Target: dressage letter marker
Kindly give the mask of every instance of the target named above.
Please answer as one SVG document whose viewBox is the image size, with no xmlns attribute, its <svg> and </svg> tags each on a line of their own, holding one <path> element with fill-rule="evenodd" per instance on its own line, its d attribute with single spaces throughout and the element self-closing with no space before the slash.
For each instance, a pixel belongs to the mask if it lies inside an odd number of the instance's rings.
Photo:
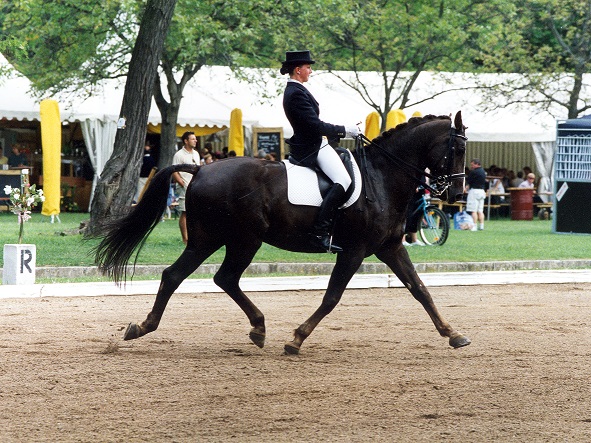
<svg viewBox="0 0 591 443">
<path fill-rule="evenodd" d="M 36 253 L 36 245 L 30 244 L 4 244 L 4 251 L 3 285 L 24 284 L 35 284 Z"/>
</svg>

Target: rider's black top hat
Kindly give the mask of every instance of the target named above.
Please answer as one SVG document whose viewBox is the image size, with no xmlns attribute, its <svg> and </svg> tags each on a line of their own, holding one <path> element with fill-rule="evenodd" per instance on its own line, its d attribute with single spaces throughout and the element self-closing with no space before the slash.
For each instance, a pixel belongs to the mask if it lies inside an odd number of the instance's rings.
<svg viewBox="0 0 591 443">
<path fill-rule="evenodd" d="M 311 55 L 309 50 L 302 51 L 286 51 L 286 58 L 282 65 L 290 65 L 290 66 L 302 64 L 313 64 L 316 62 L 311 59 Z"/>
<path fill-rule="evenodd" d="M 286 51 L 286 60 L 282 63 L 282 67 L 280 71 L 281 74 L 286 74 L 292 69 L 297 66 L 305 64 L 313 64 L 316 62 L 311 59 L 310 50 L 306 50 L 304 51 Z"/>
</svg>

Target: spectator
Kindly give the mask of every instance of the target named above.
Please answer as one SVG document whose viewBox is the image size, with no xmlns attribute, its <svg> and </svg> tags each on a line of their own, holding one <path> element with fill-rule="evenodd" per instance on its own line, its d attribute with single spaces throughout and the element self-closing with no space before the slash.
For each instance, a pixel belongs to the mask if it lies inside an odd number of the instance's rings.
<svg viewBox="0 0 591 443">
<path fill-rule="evenodd" d="M 417 235 L 418 224 L 423 212 L 420 208 L 423 200 L 423 196 L 425 193 L 425 189 L 421 186 L 417 188 L 417 189 L 407 209 L 406 217 L 405 232 L 406 240 L 403 236 L 402 246 L 426 246 L 423 242 L 419 241 Z"/>
<path fill-rule="evenodd" d="M 531 173 L 529 173 L 526 178 L 526 180 L 522 182 L 519 186 L 521 188 L 534 188 L 535 176 L 535 174 Z"/>
<path fill-rule="evenodd" d="M 510 186 L 509 171 L 505 168 L 500 168 L 500 174 L 503 187 L 506 193 L 506 189 Z"/>
<path fill-rule="evenodd" d="M 516 177 L 510 181 L 510 187 L 519 187 L 524 180 L 523 179 L 523 173 L 522 171 L 518 171 Z"/>
<path fill-rule="evenodd" d="M 174 172 L 172 178 L 176 185 L 176 194 L 178 198 L 179 223 L 182 239 L 186 246 L 188 239 L 186 220 L 185 193 L 192 178 L 192 174 L 185 172 Z M 183 147 L 173 156 L 173 165 L 182 164 L 191 164 L 200 165 L 200 157 L 197 148 L 197 138 L 193 132 L 187 131 L 182 135 Z"/>
<path fill-rule="evenodd" d="M 473 231 L 484 229 L 484 202 L 486 194 L 484 189 L 486 185 L 486 173 L 482 167 L 480 160 L 475 158 L 470 163 L 470 167 L 471 169 L 466 179 L 466 188 L 465 190 L 468 194 L 466 207 L 466 211 L 471 213 L 474 223 Z"/>
<path fill-rule="evenodd" d="M 524 181 L 528 175 L 528 174 L 533 173 L 533 170 L 528 166 L 524 166 L 523 169 L 523 173 Z"/>
<path fill-rule="evenodd" d="M 144 146 L 144 154 L 142 159 L 142 163 L 140 171 L 140 175 L 136 192 L 134 199 L 137 202 L 142 191 L 152 170 L 156 165 L 155 159 L 151 156 L 151 147 L 147 142 Z"/>
<path fill-rule="evenodd" d="M 534 189 L 533 200 L 534 203 L 544 203 L 540 196 L 536 194 L 535 187 L 535 174 L 531 173 L 530 172 L 527 176 L 526 180 L 520 184 L 519 188 L 525 188 Z"/>
<path fill-rule="evenodd" d="M 17 167 L 26 166 L 28 162 L 27 158 L 25 154 L 20 152 L 20 145 L 16 144 L 12 146 L 12 153 L 8 157 L 7 163 L 11 167 Z"/>
<path fill-rule="evenodd" d="M 204 159 L 206 158 L 208 154 L 213 158 L 213 146 L 211 142 L 206 142 L 202 150 L 201 151 L 201 158 Z"/>
<path fill-rule="evenodd" d="M 8 163 L 8 159 L 4 154 L 4 150 L 2 145 L 0 143 L 0 165 L 7 165 Z"/>
<path fill-rule="evenodd" d="M 489 192 L 491 196 L 491 204 L 498 204 L 504 202 L 505 198 L 503 194 L 505 193 L 505 189 L 502 180 L 502 170 L 496 166 L 494 169 L 491 169 L 491 179 L 489 187 Z"/>
</svg>

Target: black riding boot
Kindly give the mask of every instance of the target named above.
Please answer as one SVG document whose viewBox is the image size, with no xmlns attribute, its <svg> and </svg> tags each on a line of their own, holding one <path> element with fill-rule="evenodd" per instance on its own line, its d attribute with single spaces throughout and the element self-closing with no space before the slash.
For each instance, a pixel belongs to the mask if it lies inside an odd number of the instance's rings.
<svg viewBox="0 0 591 443">
<path fill-rule="evenodd" d="M 334 183 L 328 193 L 322 202 L 313 228 L 312 244 L 323 251 L 336 253 L 344 251 L 341 247 L 331 243 L 331 237 L 330 233 L 338 207 L 343 203 L 346 192 L 342 185 Z"/>
</svg>

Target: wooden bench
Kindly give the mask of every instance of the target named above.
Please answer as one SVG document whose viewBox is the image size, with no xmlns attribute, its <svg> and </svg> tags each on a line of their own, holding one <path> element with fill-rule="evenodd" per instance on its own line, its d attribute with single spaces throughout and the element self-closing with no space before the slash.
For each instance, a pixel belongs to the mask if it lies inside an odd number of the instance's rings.
<svg viewBox="0 0 591 443">
<path fill-rule="evenodd" d="M 441 204 L 440 209 L 442 209 L 445 207 L 457 207 L 460 212 L 464 210 L 466 203 L 466 201 L 457 201 L 453 203 L 449 203 L 444 201 L 441 201 Z"/>
</svg>

